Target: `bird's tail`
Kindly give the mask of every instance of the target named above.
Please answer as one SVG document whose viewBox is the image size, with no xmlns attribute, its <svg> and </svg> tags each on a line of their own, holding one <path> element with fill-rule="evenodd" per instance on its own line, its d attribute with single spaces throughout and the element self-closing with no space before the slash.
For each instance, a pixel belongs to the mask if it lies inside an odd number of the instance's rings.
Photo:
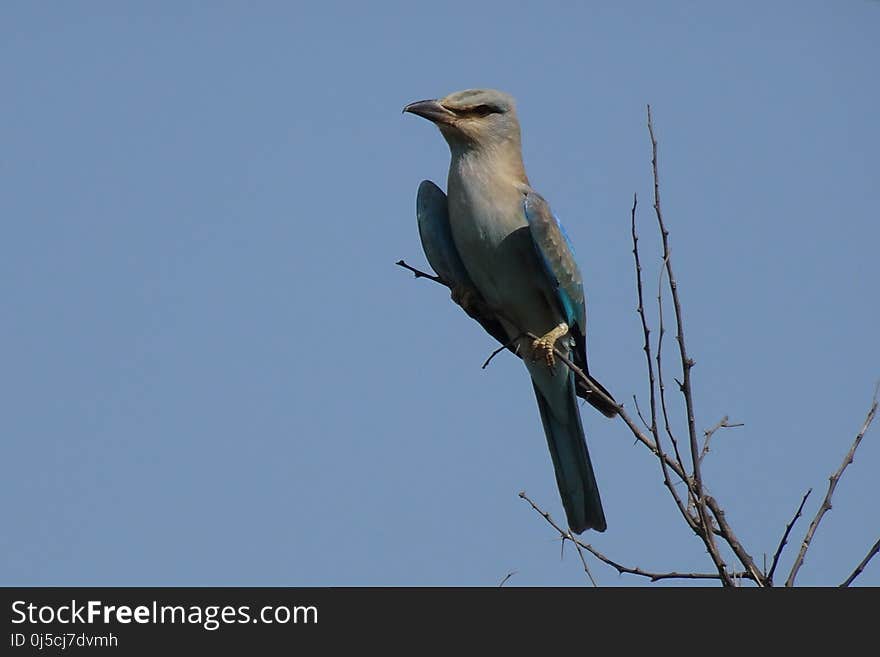
<svg viewBox="0 0 880 657">
<path fill-rule="evenodd" d="M 564 405 L 566 417 L 557 417 L 539 388 L 532 382 L 554 467 L 557 483 L 569 526 L 573 532 L 580 534 L 588 528 L 604 532 L 607 526 L 593 469 L 588 452 L 575 393 L 574 376 L 569 374 L 565 393 L 569 398 Z"/>
</svg>

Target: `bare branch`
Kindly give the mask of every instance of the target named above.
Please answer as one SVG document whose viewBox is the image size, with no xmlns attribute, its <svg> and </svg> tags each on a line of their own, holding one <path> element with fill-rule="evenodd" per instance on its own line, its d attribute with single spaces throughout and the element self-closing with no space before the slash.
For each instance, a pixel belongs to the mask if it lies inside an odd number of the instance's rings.
<svg viewBox="0 0 880 657">
<path fill-rule="evenodd" d="M 729 419 L 726 414 L 718 423 L 711 428 L 704 431 L 704 444 L 700 456 L 700 461 L 702 461 L 709 452 L 709 443 L 712 436 L 721 428 L 735 428 L 744 426 L 744 423 L 729 423 Z"/>
<path fill-rule="evenodd" d="M 651 582 L 667 579 L 710 579 L 717 580 L 721 579 L 721 575 L 717 573 L 683 573 L 674 571 L 661 573 L 646 571 L 638 567 L 627 567 L 609 558 L 590 545 L 582 543 L 582 547 L 587 550 L 599 560 L 616 569 L 619 574 L 631 574 L 649 578 Z M 736 577 L 746 579 L 750 579 L 750 574 L 744 571 L 737 573 L 731 573 L 731 577 Z"/>
<path fill-rule="evenodd" d="M 517 574 L 517 571 L 512 571 L 506 574 L 506 575 L 501 581 L 497 587 L 502 588 L 509 579 L 516 574 Z"/>
<path fill-rule="evenodd" d="M 572 541 L 576 547 L 586 574 L 594 586 L 598 586 L 591 573 L 587 565 L 581 550 L 582 545 L 578 545 L 579 542 L 575 539 L 571 531 L 563 530 L 552 518 L 549 513 L 540 508 L 526 495 L 525 491 L 520 491 L 519 497 L 527 501 L 537 513 L 539 513 L 560 535 L 563 547 L 566 540 Z"/>
<path fill-rule="evenodd" d="M 661 445 L 657 419 L 657 384 L 654 373 L 650 340 L 650 333 L 645 312 L 641 262 L 636 224 L 637 195 L 634 193 L 631 211 L 631 232 L 636 273 L 636 282 L 638 302 L 637 312 L 640 318 L 644 339 L 643 349 L 646 358 L 650 396 L 650 406 L 651 420 L 650 425 L 642 418 L 653 437 L 653 451 L 659 460 L 664 482 L 680 512 L 693 530 L 697 533 L 697 525 L 675 488 L 670 478 L 667 461 L 669 460 Z M 684 465 L 678 454 L 677 444 L 668 429 L 669 425 L 667 417 L 666 425 L 676 454 L 676 472 L 684 482 L 690 486 Z M 661 401 L 664 407 L 664 417 L 666 417 L 663 391 L 662 374 L 658 352 L 658 370 Z M 662 313 L 661 315 L 660 337 L 658 343 L 658 351 L 662 344 Z"/>
<path fill-rule="evenodd" d="M 688 355 L 685 342 L 682 310 L 676 281 L 672 268 L 668 238 L 669 232 L 665 225 L 661 208 L 658 166 L 658 154 L 657 141 L 654 134 L 653 123 L 650 105 L 647 105 L 647 125 L 652 147 L 652 168 L 654 187 L 654 209 L 661 235 L 663 247 L 663 258 L 676 316 L 677 336 L 684 380 L 680 386 L 685 399 L 688 431 L 692 464 L 692 479 L 689 483 L 703 531 L 699 533 L 705 544 L 708 552 L 720 574 L 722 583 L 726 586 L 734 586 L 715 540 L 715 534 L 707 508 L 706 497 L 703 488 L 696 434 L 693 403 L 693 397 L 690 372 L 695 363 Z M 744 562 L 743 565 L 756 576 L 755 581 L 760 586 L 762 582 L 756 567 Z"/>
<path fill-rule="evenodd" d="M 511 349 L 516 345 L 517 341 L 522 337 L 522 333 L 513 339 L 509 341 L 509 342 L 494 350 L 491 354 L 483 364 L 481 369 L 486 369 L 492 360 L 500 353 L 507 349 Z"/>
<path fill-rule="evenodd" d="M 532 501 L 524 491 L 520 491 L 518 496 L 528 502 L 536 512 L 538 512 L 560 535 L 564 540 L 570 540 L 569 537 L 570 532 L 563 530 L 552 518 L 549 513 L 538 507 L 534 501 Z"/>
<path fill-rule="evenodd" d="M 853 462 L 855 452 L 873 420 L 878 406 L 878 390 L 880 390 L 880 381 L 875 388 L 871 406 L 862 427 L 838 470 L 829 478 L 829 486 L 825 497 L 817 513 L 809 527 L 785 585 L 787 587 L 793 586 L 797 574 L 803 563 L 807 551 L 817 528 L 826 512 L 832 508 L 831 501 L 834 491 L 845 469 Z"/>
<path fill-rule="evenodd" d="M 528 502 L 534 510 L 546 520 L 560 535 L 563 541 L 568 540 L 574 543 L 578 550 L 587 573 L 589 572 L 581 550 L 586 550 L 602 562 L 616 569 L 619 574 L 631 574 L 649 578 L 652 582 L 665 579 L 721 579 L 721 574 L 711 573 L 650 572 L 637 567 L 627 567 L 607 557 L 591 545 L 583 542 L 574 536 L 570 531 L 566 532 L 558 525 L 553 520 L 549 513 L 541 509 L 525 492 L 521 491 L 518 496 Z M 751 578 L 747 572 L 733 573 L 733 576 L 743 578 Z"/>
<path fill-rule="evenodd" d="M 647 323 L 644 305 L 642 279 L 642 269 L 638 245 L 638 237 L 636 229 L 636 223 L 637 195 L 634 193 L 631 211 L 631 231 L 636 272 L 636 280 L 638 300 L 637 312 L 640 318 L 643 331 L 644 340 L 643 351 L 645 352 L 650 391 L 651 424 L 645 423 L 648 429 L 654 436 L 655 442 L 657 438 L 657 420 L 656 407 L 655 380 L 651 355 L 650 338 L 650 330 Z"/>
<path fill-rule="evenodd" d="M 863 572 L 868 563 L 880 550 L 880 539 L 878 539 L 869 551 L 865 558 L 860 563 L 845 581 L 838 586 L 842 587 L 846 587 L 850 586 L 854 579 Z"/>
<path fill-rule="evenodd" d="M 649 435 L 645 434 L 628 414 L 625 409 L 621 408 L 619 412 L 620 417 L 630 430 L 638 442 L 640 442 L 644 445 L 656 456 L 662 458 L 667 467 L 675 473 L 683 482 L 687 482 L 687 475 L 670 455 L 658 449 L 656 444 Z M 695 524 L 692 528 L 696 528 Z"/>
<path fill-rule="evenodd" d="M 712 534 L 716 533 L 724 539 L 745 568 L 751 575 L 751 579 L 761 587 L 766 586 L 766 582 L 760 570 L 739 540 L 732 528 L 726 520 L 725 513 L 716 500 L 708 494 L 704 494 L 704 499 L 707 506 L 711 511 L 718 524 L 718 531 Z"/>
<path fill-rule="evenodd" d="M 766 577 L 768 584 L 772 586 L 772 580 L 782 552 L 786 544 L 791 531 L 794 525 L 800 516 L 804 506 L 813 489 L 811 488 L 805 493 L 795 514 L 791 520 L 787 525 L 779 543 L 771 564 L 771 567 Z"/>
<path fill-rule="evenodd" d="M 436 282 L 449 288 L 449 286 L 443 279 L 437 276 L 426 273 L 411 266 L 401 259 L 395 263 L 397 265 L 412 272 L 415 278 L 426 278 Z"/>
<path fill-rule="evenodd" d="M 685 467 L 680 453 L 677 440 L 671 429 L 666 402 L 665 387 L 663 379 L 662 356 L 662 344 L 665 331 L 662 298 L 663 268 L 658 279 L 658 294 L 657 298 L 658 306 L 658 341 L 656 358 L 658 375 L 658 380 L 662 413 L 666 432 L 672 444 L 676 459 L 684 471 Z M 691 492 L 691 482 L 689 482 L 689 492 Z"/>
<path fill-rule="evenodd" d="M 651 431 L 651 428 L 643 416 L 637 400 L 637 396 L 633 395 L 633 399 L 637 415 L 642 422 L 645 428 L 649 431 Z"/>
<path fill-rule="evenodd" d="M 581 543 L 574 536 L 570 529 L 566 537 L 574 544 L 583 566 L 584 570 L 594 587 L 599 587 L 591 572 L 584 556 Z M 564 535 L 563 540 L 564 542 L 565 537 Z"/>
</svg>

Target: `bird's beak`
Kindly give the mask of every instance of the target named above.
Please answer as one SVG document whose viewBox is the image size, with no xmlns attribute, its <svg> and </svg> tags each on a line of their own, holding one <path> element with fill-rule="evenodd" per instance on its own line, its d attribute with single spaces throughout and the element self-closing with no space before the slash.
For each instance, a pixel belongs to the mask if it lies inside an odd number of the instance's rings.
<svg viewBox="0 0 880 657">
<path fill-rule="evenodd" d="M 404 107 L 403 112 L 415 114 L 435 123 L 444 124 L 451 124 L 456 115 L 442 105 L 438 100 L 423 100 L 411 103 Z"/>
</svg>

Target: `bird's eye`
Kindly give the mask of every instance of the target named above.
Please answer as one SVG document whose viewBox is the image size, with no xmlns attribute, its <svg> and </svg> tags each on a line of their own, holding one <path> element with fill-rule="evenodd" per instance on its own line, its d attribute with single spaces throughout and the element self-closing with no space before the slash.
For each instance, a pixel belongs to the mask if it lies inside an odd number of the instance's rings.
<svg viewBox="0 0 880 657">
<path fill-rule="evenodd" d="M 493 113 L 502 113 L 501 109 L 495 106 L 484 104 L 483 105 L 479 105 L 471 109 L 471 113 L 475 114 L 476 116 L 483 117 Z"/>
</svg>

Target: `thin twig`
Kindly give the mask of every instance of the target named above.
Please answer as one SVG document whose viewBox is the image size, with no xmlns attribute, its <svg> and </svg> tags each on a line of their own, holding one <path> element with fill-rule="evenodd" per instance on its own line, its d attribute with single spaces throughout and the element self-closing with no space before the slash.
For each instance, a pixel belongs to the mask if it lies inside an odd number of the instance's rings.
<svg viewBox="0 0 880 657">
<path fill-rule="evenodd" d="M 509 579 L 516 574 L 517 574 L 517 571 L 512 571 L 506 574 L 506 575 L 501 581 L 497 587 L 502 588 Z"/>
<path fill-rule="evenodd" d="M 796 512 L 792 519 L 787 525 L 779 543 L 773 558 L 770 569 L 766 576 L 768 584 L 772 586 L 773 576 L 777 567 L 780 557 L 792 529 L 802 512 L 804 505 L 812 491 L 811 487 L 804 495 Z"/>
<path fill-rule="evenodd" d="M 878 390 L 880 390 L 880 381 L 875 388 L 871 406 L 861 429 L 857 435 L 841 465 L 835 473 L 831 475 L 826 495 L 816 515 L 810 525 L 803 541 L 798 555 L 793 565 L 790 573 L 785 583 L 786 588 L 793 586 L 797 574 L 803 563 L 807 551 L 817 528 L 826 512 L 831 509 L 831 500 L 835 489 L 845 469 L 853 462 L 855 452 L 873 420 L 878 406 Z"/>
<path fill-rule="evenodd" d="M 674 571 L 670 572 L 661 573 L 646 571 L 638 567 L 629 567 L 621 564 L 609 558 L 590 545 L 581 543 L 582 547 L 587 550 L 599 560 L 616 569 L 619 574 L 631 574 L 649 578 L 651 582 L 667 579 L 709 579 L 718 580 L 722 577 L 717 573 L 683 573 Z M 737 573 L 731 573 L 731 577 L 737 577 L 747 579 L 751 579 L 750 574 L 744 571 Z"/>
<path fill-rule="evenodd" d="M 584 569 L 594 588 L 599 587 L 591 572 L 584 556 L 581 543 L 574 536 L 570 529 L 566 537 L 574 544 Z"/>
<path fill-rule="evenodd" d="M 578 547 L 578 542 L 573 536 L 572 532 L 564 530 L 554 521 L 548 512 L 541 509 L 526 495 L 525 491 L 520 491 L 519 497 L 529 502 L 533 509 L 541 515 L 560 535 L 563 547 L 566 540 L 572 541 Z M 581 551 L 580 546 L 577 549 L 585 571 L 585 572 L 595 587 L 597 584 L 588 567 Z"/>
<path fill-rule="evenodd" d="M 644 307 L 642 277 L 642 269 L 638 246 L 638 237 L 636 229 L 636 223 L 637 195 L 634 193 L 631 211 L 631 231 L 636 272 L 636 280 L 638 300 L 637 312 L 640 317 L 644 339 L 643 350 L 646 356 L 647 367 L 650 390 L 650 399 L 651 421 L 650 425 L 645 422 L 648 429 L 656 437 L 657 432 L 655 382 L 650 344 L 650 330 L 648 326 Z"/>
<path fill-rule="evenodd" d="M 637 415 L 642 422 L 645 428 L 649 431 L 652 429 L 650 427 L 642 414 L 641 410 L 638 403 L 637 398 L 635 394 L 633 394 L 633 399 Z"/>
<path fill-rule="evenodd" d="M 662 344 L 665 331 L 662 297 L 662 289 L 663 275 L 666 263 L 664 257 L 664 265 L 658 277 L 658 293 L 657 297 L 658 309 L 658 341 L 656 357 L 661 408 L 666 432 L 671 442 L 677 462 L 685 469 L 684 463 L 680 453 L 677 440 L 671 429 L 671 425 L 668 414 L 665 392 L 665 385 L 663 379 L 662 356 Z M 689 491 L 691 487 L 690 482 L 685 482 L 689 484 Z"/>
<path fill-rule="evenodd" d="M 408 270 L 413 273 L 415 278 L 427 278 L 447 287 L 450 287 L 443 279 L 438 276 L 432 275 L 417 269 L 409 265 L 403 260 L 401 259 L 394 264 Z"/>
<path fill-rule="evenodd" d="M 637 312 L 640 318 L 644 340 L 643 349 L 646 359 L 649 385 L 650 389 L 650 405 L 651 421 L 650 426 L 642 419 L 653 436 L 654 452 L 660 463 L 664 484 L 669 491 L 679 511 L 694 531 L 697 531 L 697 525 L 675 488 L 669 474 L 667 462 L 668 458 L 661 445 L 657 419 L 657 383 L 654 373 L 650 340 L 650 330 L 648 326 L 645 312 L 641 262 L 636 224 L 637 195 L 634 193 L 631 211 L 631 232 L 636 273 L 636 282 L 638 302 Z M 683 463 L 680 458 L 675 459 L 679 467 L 676 470 L 683 482 L 688 482 Z M 658 358 L 658 375 L 661 377 L 659 383 L 662 404 L 663 397 L 662 374 L 659 370 L 660 362 Z M 676 455 L 678 451 L 673 438 L 673 443 Z M 662 316 L 660 340 L 662 341 Z M 663 343 L 658 341 L 658 348 Z"/>
<path fill-rule="evenodd" d="M 880 550 L 880 539 L 878 539 L 869 551 L 865 558 L 860 563 L 845 581 L 838 586 L 842 587 L 848 587 L 857 576 L 861 574 L 869 562 Z"/>
<path fill-rule="evenodd" d="M 702 461 L 709 452 L 709 445 L 711 437 L 721 428 L 735 428 L 744 426 L 744 423 L 729 423 L 729 419 L 726 414 L 718 423 L 711 428 L 704 431 L 704 444 L 700 456 L 700 461 Z"/>
<path fill-rule="evenodd" d="M 486 369 L 492 360 L 500 353 L 507 349 L 512 349 L 516 345 L 518 341 L 522 336 L 522 333 L 513 339 L 509 341 L 509 342 L 494 350 L 491 354 L 483 364 L 481 369 Z"/>
<path fill-rule="evenodd" d="M 540 515 L 559 533 L 561 538 L 573 542 L 580 552 L 581 549 L 588 551 L 599 560 L 616 569 L 619 574 L 631 574 L 645 577 L 653 581 L 668 579 L 711 579 L 718 580 L 721 576 L 717 573 L 706 573 L 654 572 L 646 571 L 638 567 L 629 567 L 621 564 L 606 556 L 591 545 L 583 542 L 572 535 L 570 531 L 566 532 L 553 520 L 549 513 L 540 508 L 525 492 L 521 490 L 519 497 L 527 501 L 536 512 Z M 745 572 L 733 573 L 733 576 L 750 579 L 750 575 Z"/>
<path fill-rule="evenodd" d="M 670 455 L 658 449 L 657 445 L 650 437 L 642 431 L 631 417 L 627 414 L 625 410 L 621 410 L 619 414 L 621 418 L 630 430 L 638 442 L 640 442 L 648 448 L 654 455 L 662 458 L 667 467 L 671 469 L 682 481 L 686 481 L 687 475 Z"/>
</svg>

